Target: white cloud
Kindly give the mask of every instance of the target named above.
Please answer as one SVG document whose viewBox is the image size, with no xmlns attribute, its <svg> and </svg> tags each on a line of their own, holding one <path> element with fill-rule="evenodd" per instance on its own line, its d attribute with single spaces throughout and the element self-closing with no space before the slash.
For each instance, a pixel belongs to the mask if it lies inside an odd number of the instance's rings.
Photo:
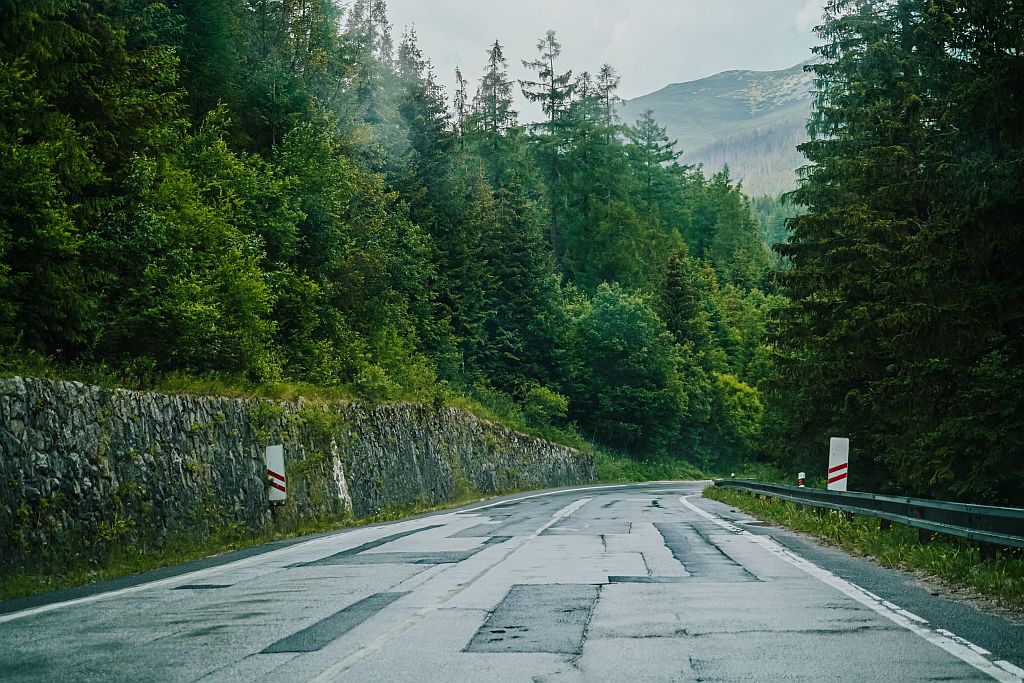
<svg viewBox="0 0 1024 683">
<path fill-rule="evenodd" d="M 580 0 L 389 0 L 390 15 L 399 35 L 405 25 L 415 24 L 421 49 L 433 61 L 439 80 L 451 90 L 455 66 L 461 68 L 472 87 L 482 70 L 486 49 L 496 38 L 503 44 L 513 78 L 528 76 L 519 60 L 535 58 L 537 41 L 549 29 L 554 29 L 563 45 L 562 69 L 597 71 L 603 63 L 611 63 L 622 75 L 621 95 L 628 98 L 638 97 L 672 83 L 696 79 L 729 69 L 777 70 L 807 59 L 814 40 L 809 29 L 816 23 L 822 0 Z M 525 119 L 534 116 L 522 102 Z"/>
<path fill-rule="evenodd" d="M 809 0 L 806 4 L 797 14 L 795 20 L 795 25 L 798 31 L 808 33 L 812 31 L 814 27 L 820 23 L 823 13 L 823 8 L 820 0 Z"/>
</svg>

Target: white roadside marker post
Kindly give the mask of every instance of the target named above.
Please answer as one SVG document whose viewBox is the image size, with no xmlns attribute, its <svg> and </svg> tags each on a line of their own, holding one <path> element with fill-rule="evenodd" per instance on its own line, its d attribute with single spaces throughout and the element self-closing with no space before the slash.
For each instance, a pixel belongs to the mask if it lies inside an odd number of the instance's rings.
<svg viewBox="0 0 1024 683">
<path fill-rule="evenodd" d="M 833 491 L 847 491 L 848 466 L 849 458 L 849 438 L 832 437 L 830 441 L 829 460 L 827 474 L 827 489 Z"/>
<path fill-rule="evenodd" d="M 267 472 L 266 473 L 269 490 L 269 500 L 271 504 L 283 504 L 287 498 L 287 484 L 285 474 L 285 469 L 283 449 L 283 445 L 271 445 L 266 448 L 265 456 Z"/>
<path fill-rule="evenodd" d="M 804 481 L 805 479 L 805 472 L 799 472 L 798 477 L 798 487 L 802 488 L 805 487 Z"/>
</svg>

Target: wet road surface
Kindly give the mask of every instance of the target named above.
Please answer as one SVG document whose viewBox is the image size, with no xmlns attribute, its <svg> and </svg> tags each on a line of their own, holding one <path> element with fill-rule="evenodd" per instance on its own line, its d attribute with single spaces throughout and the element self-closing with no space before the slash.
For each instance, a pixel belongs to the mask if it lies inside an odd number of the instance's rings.
<svg viewBox="0 0 1024 683">
<path fill-rule="evenodd" d="M 788 532 L 767 528 L 726 506 L 699 498 L 703 483 L 678 483 L 621 487 L 594 487 L 513 498 L 468 509 L 327 536 L 225 564 L 130 587 L 0 615 L 0 680 L 21 681 L 818 681 L 1020 681 L 1024 659 L 1024 626 L 927 593 L 910 578 L 817 546 Z"/>
</svg>

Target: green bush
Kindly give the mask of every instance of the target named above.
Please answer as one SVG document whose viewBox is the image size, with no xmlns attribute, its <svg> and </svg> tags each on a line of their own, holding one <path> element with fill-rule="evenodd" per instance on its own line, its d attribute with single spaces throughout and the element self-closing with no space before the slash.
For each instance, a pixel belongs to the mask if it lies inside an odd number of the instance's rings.
<svg viewBox="0 0 1024 683">
<path fill-rule="evenodd" d="M 401 387 L 390 378 L 384 369 L 376 365 L 368 365 L 359 372 L 353 384 L 356 390 L 360 396 L 372 401 L 384 401 L 396 399 L 401 394 Z"/>
<path fill-rule="evenodd" d="M 534 386 L 526 394 L 522 411 L 524 417 L 529 424 L 536 427 L 544 427 L 565 424 L 569 404 L 568 398 L 543 386 Z"/>
</svg>

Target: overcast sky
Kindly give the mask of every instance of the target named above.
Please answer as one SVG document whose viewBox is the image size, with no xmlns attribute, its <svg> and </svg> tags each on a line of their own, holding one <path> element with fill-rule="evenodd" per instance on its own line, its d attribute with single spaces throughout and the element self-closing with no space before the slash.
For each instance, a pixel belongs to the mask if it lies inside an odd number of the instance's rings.
<svg viewBox="0 0 1024 683">
<path fill-rule="evenodd" d="M 387 0 L 397 42 L 406 26 L 415 26 L 421 49 L 433 62 L 439 81 L 452 91 L 454 68 L 461 67 L 473 93 L 485 61 L 485 51 L 496 38 L 503 45 L 513 79 L 527 77 L 520 60 L 536 58 L 536 43 L 548 29 L 554 29 L 563 46 L 562 69 L 597 71 L 607 61 L 622 74 L 621 96 L 629 99 L 650 93 L 672 83 L 689 81 L 731 69 L 774 70 L 786 68 L 812 57 L 809 50 L 816 42 L 811 30 L 821 16 L 822 0 Z"/>
</svg>

